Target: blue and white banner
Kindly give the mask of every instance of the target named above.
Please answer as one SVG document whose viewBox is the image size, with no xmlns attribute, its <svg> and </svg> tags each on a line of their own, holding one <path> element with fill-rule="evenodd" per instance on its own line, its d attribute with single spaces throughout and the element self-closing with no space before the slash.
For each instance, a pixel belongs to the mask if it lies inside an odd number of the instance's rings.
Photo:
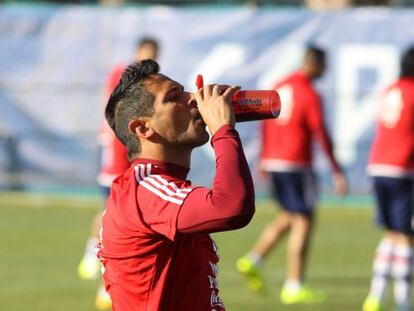
<svg viewBox="0 0 414 311">
<path fill-rule="evenodd" d="M 324 100 L 326 117 L 335 145 L 335 152 L 345 169 L 354 193 L 368 192 L 370 187 L 365 171 L 366 162 L 374 128 L 375 109 L 379 91 L 399 75 L 399 53 L 414 42 L 414 11 L 364 8 L 331 13 L 319 13 L 297 9 L 212 8 L 173 8 L 162 6 L 139 8 L 109 8 L 68 6 L 25 7 L 2 6 L 0 12 L 0 183 L 5 185 L 10 167 L 21 172 L 18 177 L 23 186 L 94 186 L 98 163 L 96 136 L 102 118 L 104 81 L 112 67 L 131 60 L 135 43 L 141 36 L 154 36 L 161 44 L 160 65 L 164 73 L 185 85 L 188 90 L 194 90 L 194 80 L 197 73 L 203 73 L 206 81 L 240 85 L 245 89 L 266 89 L 299 66 L 304 46 L 311 43 L 321 46 L 328 52 L 328 69 L 325 75 L 316 85 Z M 207 145 L 194 152 L 191 178 L 196 183 L 209 184 L 214 174 L 214 159 L 210 146 Z M 238 125 L 250 163 L 254 169 L 260 144 L 257 121 Z M 323 189 L 330 190 L 329 167 L 323 154 L 319 151 L 314 165 L 323 182 Z M 13 137 L 13 144 L 8 143 L 4 136 Z"/>
</svg>

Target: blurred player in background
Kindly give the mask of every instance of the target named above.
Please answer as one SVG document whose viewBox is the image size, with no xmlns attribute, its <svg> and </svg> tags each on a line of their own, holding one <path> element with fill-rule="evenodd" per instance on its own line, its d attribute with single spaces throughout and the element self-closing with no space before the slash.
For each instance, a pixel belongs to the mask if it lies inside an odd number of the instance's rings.
<svg viewBox="0 0 414 311">
<path fill-rule="evenodd" d="M 412 248 L 413 243 L 414 189 L 414 47 L 410 47 L 402 57 L 400 78 L 385 90 L 380 102 L 376 132 L 371 150 L 368 168 L 368 172 L 372 176 L 377 204 L 377 221 L 385 230 L 384 234 L 377 247 L 373 263 L 373 275 L 369 294 L 364 303 L 363 311 L 375 311 L 384 310 L 384 301 L 388 279 L 392 278 L 394 282 L 394 297 L 398 311 L 411 311 Z"/>
<path fill-rule="evenodd" d="M 106 287 L 112 298 L 114 310 L 125 311 L 224 311 L 225 307 L 219 296 L 219 288 L 216 280 L 218 256 L 216 245 L 208 233 L 238 229 L 249 223 L 255 211 L 253 182 L 238 133 L 234 128 L 235 118 L 231 103 L 231 97 L 240 87 L 206 85 L 193 94 L 184 90 L 182 85 L 159 72 L 159 65 L 154 61 L 146 60 L 129 66 L 109 99 L 105 114 L 112 129 L 127 147 L 129 156 L 133 161 L 131 166 L 125 173 L 114 180 L 106 210 L 102 218 L 101 241 L 98 254 L 104 266 L 104 276 Z M 209 142 L 206 124 L 212 136 L 211 143 L 216 155 L 216 171 L 212 189 L 192 185 L 186 178 L 189 171 L 192 149 Z"/>
<path fill-rule="evenodd" d="M 100 170 L 97 179 L 103 193 L 105 201 L 109 195 L 112 182 L 118 175 L 123 174 L 130 164 L 125 146 L 119 141 L 105 120 L 103 120 L 101 130 L 99 137 L 99 143 L 101 151 L 101 157 Z M 85 279 L 96 279 L 100 274 L 100 269 L 101 265 L 96 256 L 95 247 L 98 241 L 102 212 L 99 211 L 92 222 L 90 234 L 87 243 L 84 255 L 78 266 L 78 273 L 80 278 Z M 138 61 L 146 59 L 157 59 L 159 48 L 158 42 L 154 39 L 149 37 L 145 37 L 137 42 L 133 61 Z M 117 65 L 111 72 L 107 80 L 105 87 L 105 104 L 119 81 L 127 65 Z M 105 309 L 110 307 L 111 303 L 110 298 L 102 285 L 98 290 L 95 304 L 98 309 Z"/>
<path fill-rule="evenodd" d="M 251 251 L 237 261 L 236 267 L 247 279 L 248 287 L 255 292 L 264 292 L 266 288 L 260 269 L 261 264 L 272 249 L 289 232 L 289 239 L 287 249 L 287 257 L 288 267 L 286 279 L 280 295 L 281 302 L 286 304 L 323 302 L 324 294 L 312 290 L 304 284 L 306 260 L 315 219 L 315 207 L 317 196 L 316 182 L 314 173 L 312 169 L 312 143 L 314 139 L 319 140 L 332 166 L 334 191 L 338 194 L 344 195 L 347 191 L 347 184 L 343 173 L 334 156 L 331 140 L 325 127 L 321 101 L 320 97 L 311 83 L 323 75 L 326 64 L 324 51 L 311 45 L 306 52 L 300 69 L 275 86 L 281 96 L 282 108 L 279 119 L 264 121 L 262 125 L 262 147 L 259 167 L 261 175 L 268 175 L 271 181 L 274 198 L 279 202 L 281 209 L 278 215 L 264 230 L 261 236 Z"/>
</svg>

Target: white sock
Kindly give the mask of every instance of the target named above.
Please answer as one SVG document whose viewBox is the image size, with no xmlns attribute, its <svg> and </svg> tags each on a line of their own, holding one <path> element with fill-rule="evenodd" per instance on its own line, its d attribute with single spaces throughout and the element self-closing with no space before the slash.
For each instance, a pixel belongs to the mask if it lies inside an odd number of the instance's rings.
<svg viewBox="0 0 414 311">
<path fill-rule="evenodd" d="M 393 255 L 393 259 L 391 271 L 392 276 L 394 280 L 394 298 L 397 305 L 397 311 L 411 311 L 411 294 L 412 260 L 412 250 L 410 246 L 406 245 L 398 245 L 394 247 Z"/>
<path fill-rule="evenodd" d="M 96 238 L 89 238 L 87 241 L 84 256 L 84 258 L 90 259 L 90 260 L 94 259 L 98 260 L 96 255 L 95 248 L 95 247 L 99 240 Z"/>
<path fill-rule="evenodd" d="M 284 284 L 283 288 L 290 292 L 297 292 L 302 286 L 302 284 L 300 280 L 294 279 L 287 279 Z"/>
<path fill-rule="evenodd" d="M 110 295 L 109 294 L 106 290 L 104 285 L 101 285 L 98 289 L 97 295 L 103 299 L 110 299 Z"/>
<path fill-rule="evenodd" d="M 373 263 L 373 276 L 371 282 L 371 286 L 369 295 L 377 299 L 382 302 L 384 301 L 388 280 L 390 275 L 392 258 L 392 254 L 394 246 L 392 241 L 384 238 L 380 242 L 377 247 L 375 257 Z"/>
<path fill-rule="evenodd" d="M 260 255 L 253 251 L 252 251 L 248 253 L 247 256 L 254 265 L 261 266 L 263 263 L 263 259 Z"/>
</svg>

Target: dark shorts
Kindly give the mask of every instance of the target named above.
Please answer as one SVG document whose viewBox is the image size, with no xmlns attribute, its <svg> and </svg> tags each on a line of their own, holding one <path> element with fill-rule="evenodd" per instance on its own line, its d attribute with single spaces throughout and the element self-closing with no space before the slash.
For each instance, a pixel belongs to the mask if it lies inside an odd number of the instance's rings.
<svg viewBox="0 0 414 311">
<path fill-rule="evenodd" d="M 101 193 L 103 196 L 104 201 L 103 208 L 104 210 L 106 207 L 106 202 L 109 196 L 110 192 L 110 187 L 104 186 L 100 186 Z"/>
<path fill-rule="evenodd" d="M 279 202 L 282 209 L 295 213 L 310 216 L 312 215 L 315 207 L 317 196 L 316 178 L 312 171 L 307 171 L 305 172 L 272 172 L 272 192 L 275 199 Z"/>
<path fill-rule="evenodd" d="M 414 233 L 413 228 L 414 204 L 413 195 L 414 197 L 414 180 L 401 178 L 379 177 L 373 177 L 374 188 L 377 204 L 377 223 L 390 230 L 411 235 Z"/>
</svg>

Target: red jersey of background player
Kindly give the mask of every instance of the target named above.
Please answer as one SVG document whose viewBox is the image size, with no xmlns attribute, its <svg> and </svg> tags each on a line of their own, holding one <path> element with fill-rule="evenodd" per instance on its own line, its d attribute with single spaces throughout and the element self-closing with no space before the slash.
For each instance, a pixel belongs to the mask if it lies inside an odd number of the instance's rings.
<svg viewBox="0 0 414 311">
<path fill-rule="evenodd" d="M 275 86 L 281 98 L 282 106 L 281 113 L 278 119 L 262 121 L 262 141 L 261 164 L 263 169 L 267 171 L 296 171 L 310 168 L 312 161 L 312 141 L 314 137 L 318 139 L 329 159 L 334 171 L 339 173 L 340 169 L 333 155 L 331 140 L 326 130 L 323 117 L 323 111 L 320 97 L 312 85 L 311 80 L 299 71 L 294 73 L 281 82 L 276 84 Z"/>
<path fill-rule="evenodd" d="M 109 187 L 114 179 L 116 177 L 124 172 L 130 165 L 130 163 L 128 159 L 126 147 L 119 141 L 105 120 L 103 120 L 98 140 L 101 147 L 101 157 L 100 170 L 98 176 L 98 181 L 100 185 Z M 125 68 L 124 66 L 120 65 L 113 69 L 109 76 L 105 86 L 105 98 L 108 98 L 119 81 Z"/>
<path fill-rule="evenodd" d="M 371 175 L 395 177 L 402 177 L 414 174 L 414 79 L 409 77 L 403 77 L 390 86 L 384 93 L 381 99 L 378 113 L 377 128 L 370 154 L 368 170 Z"/>
</svg>

